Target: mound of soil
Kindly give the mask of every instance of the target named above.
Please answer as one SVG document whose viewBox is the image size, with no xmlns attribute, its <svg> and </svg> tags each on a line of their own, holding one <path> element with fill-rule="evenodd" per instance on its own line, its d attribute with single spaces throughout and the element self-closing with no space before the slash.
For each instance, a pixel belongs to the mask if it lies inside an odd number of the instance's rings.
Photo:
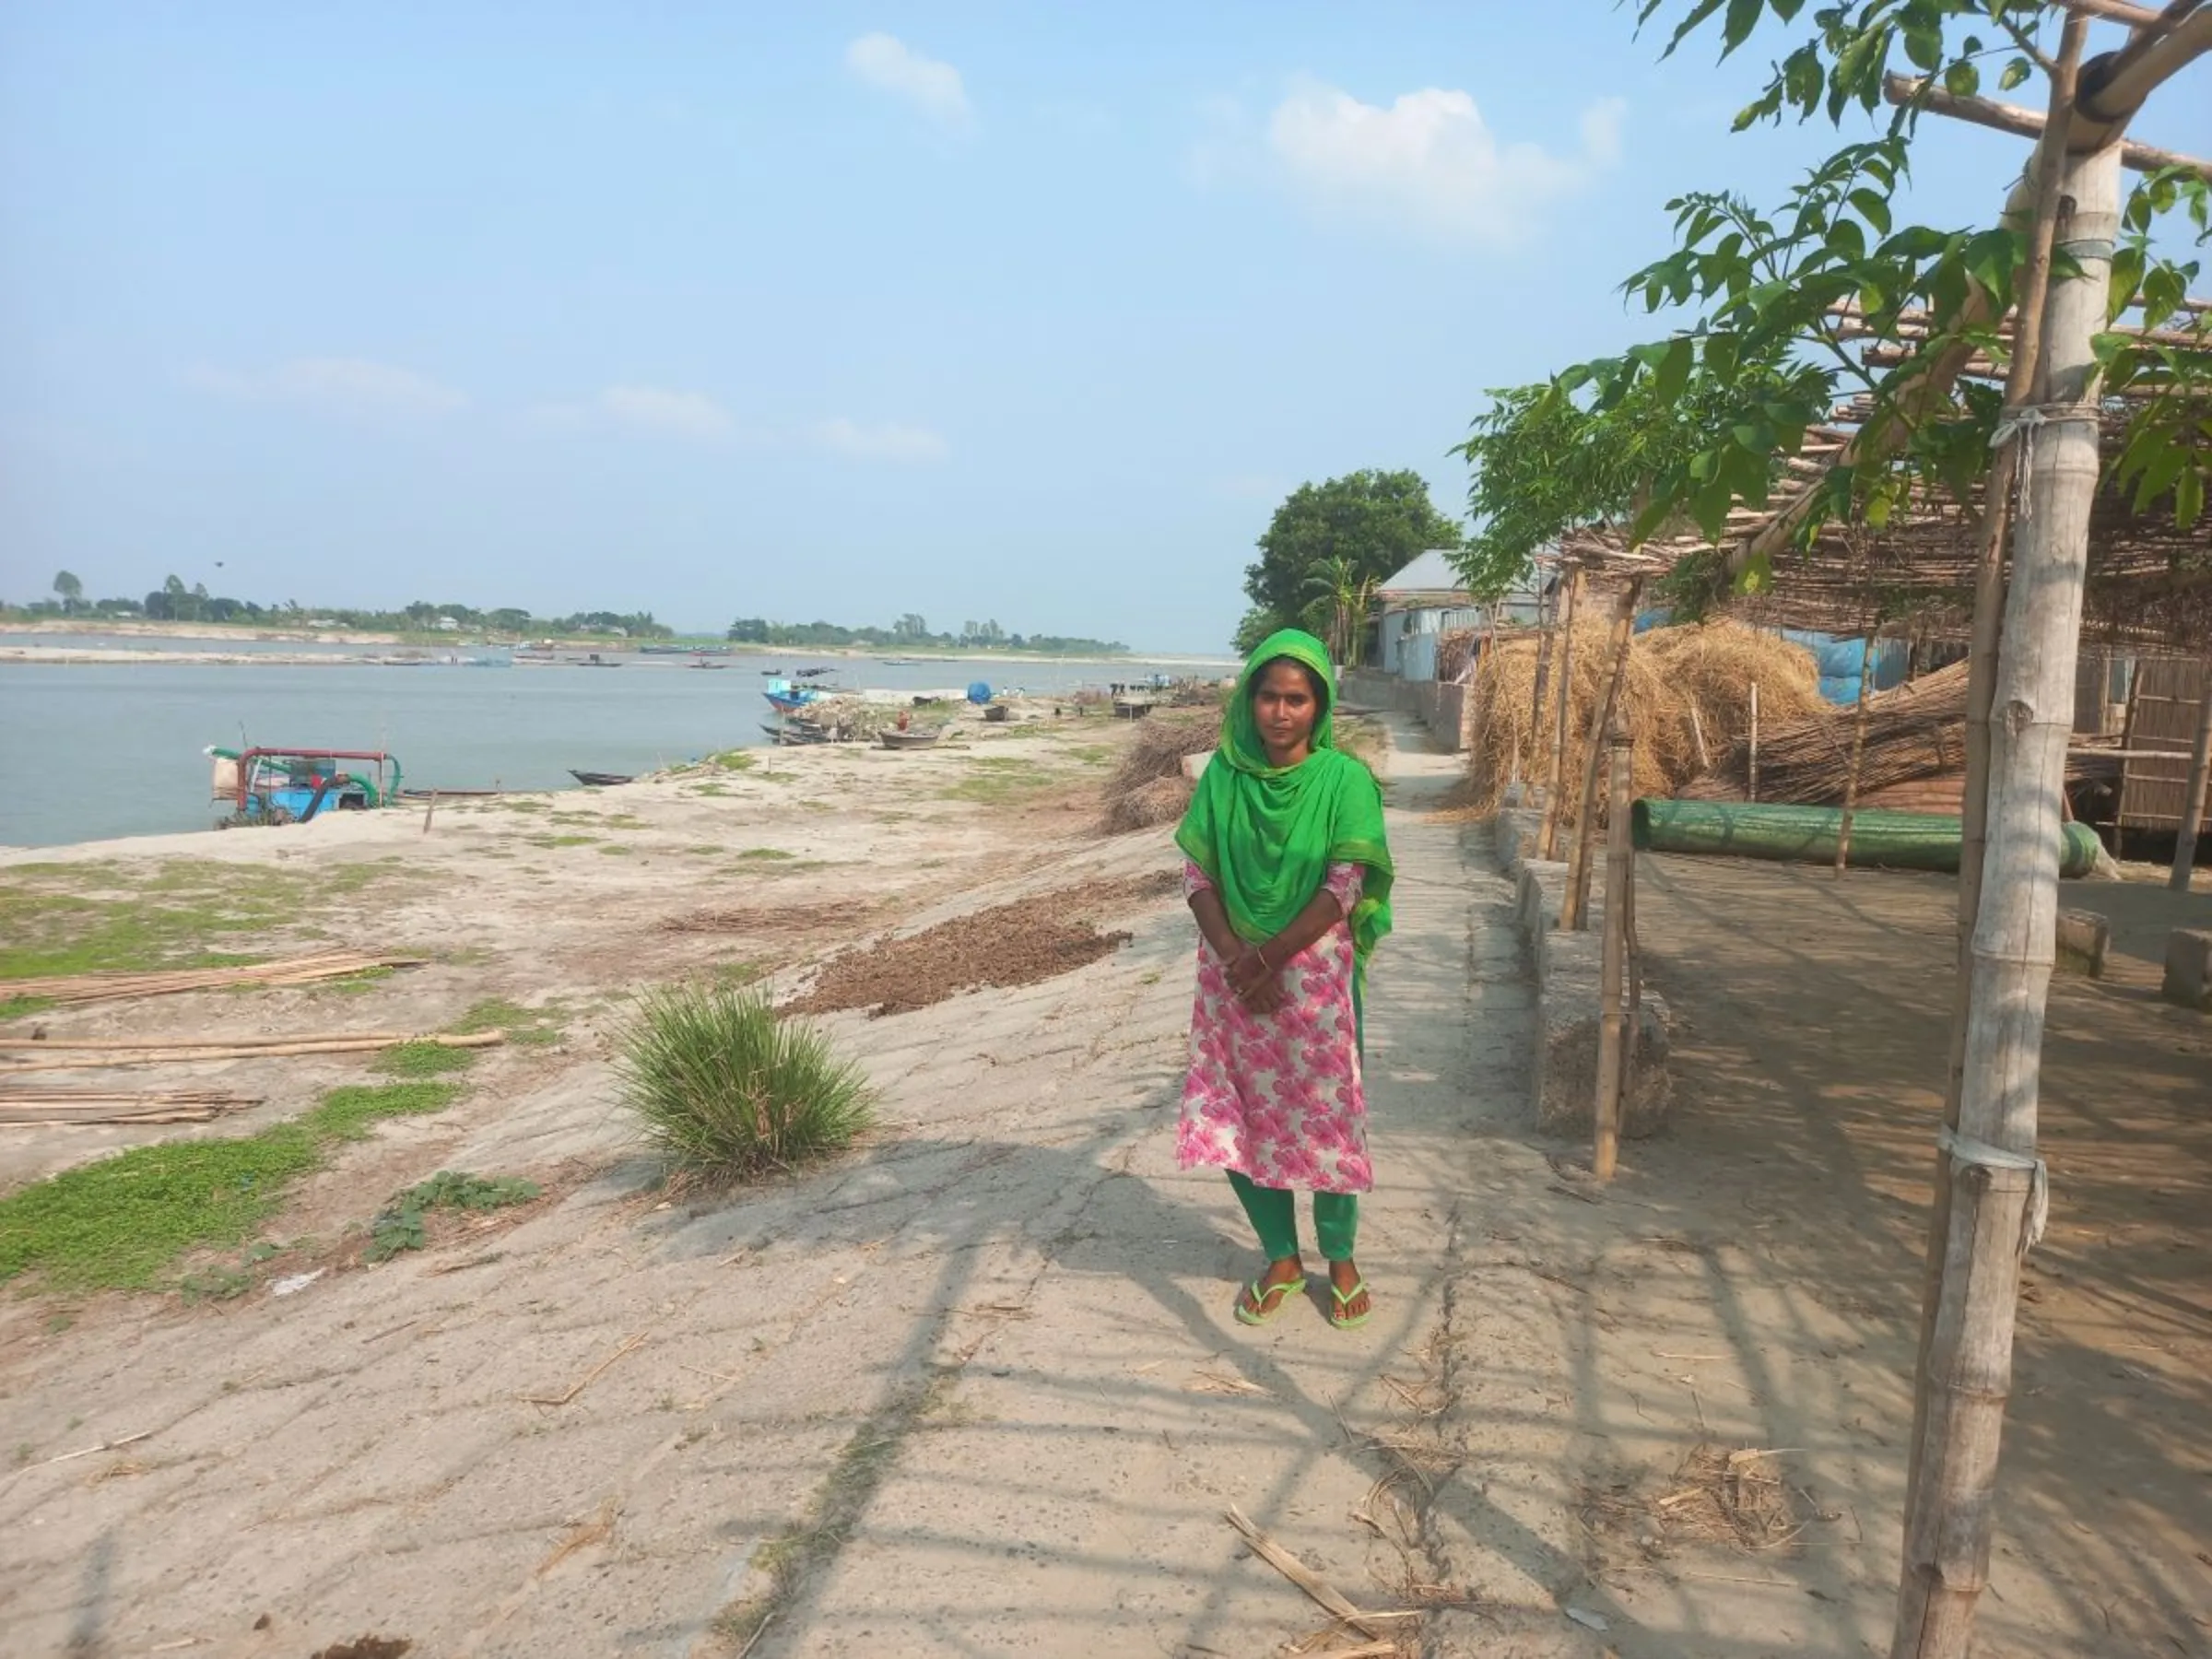
<svg viewBox="0 0 2212 1659">
<path fill-rule="evenodd" d="M 1164 872 L 1146 877 L 1098 881 L 977 912 L 906 936 L 881 938 L 830 959 L 806 993 L 783 1006 L 785 1012 L 814 1015 L 864 1007 L 874 1018 L 927 1007 L 968 990 L 1030 984 L 1065 973 L 1112 953 L 1133 936 L 1125 931 L 1100 931 L 1088 917 L 1167 895 L 1180 885 L 1176 874 Z"/>
</svg>

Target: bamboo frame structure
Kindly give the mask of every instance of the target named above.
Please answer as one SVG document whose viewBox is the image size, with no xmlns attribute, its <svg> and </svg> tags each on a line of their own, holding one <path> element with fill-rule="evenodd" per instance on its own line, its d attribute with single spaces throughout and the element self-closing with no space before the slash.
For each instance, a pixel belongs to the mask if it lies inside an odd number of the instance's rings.
<svg viewBox="0 0 2212 1659">
<path fill-rule="evenodd" d="M 2075 268 L 2050 288 L 2039 404 L 2082 414 L 2048 425 L 2034 446 L 2004 622 L 1994 700 L 2008 714 L 1992 732 L 1986 862 L 1975 929 L 1958 1128 L 1943 1136 L 1953 1176 L 1943 1272 L 1924 1383 L 1927 1398 L 1916 1480 L 1909 1503 L 1892 1659 L 1959 1659 L 1968 1652 L 1994 1534 L 1994 1490 L 2007 1397 L 2021 1260 L 2041 1230 L 2043 1168 L 2034 1154 L 2041 1053 L 2056 928 L 2059 818 L 2083 601 L 2083 557 L 2101 462 L 2094 410 L 2100 371 L 2092 342 L 2104 324 L 2112 244 L 2120 228 L 2119 155 L 2110 147 L 2067 158 L 2062 186 L 2075 207 L 2066 244 Z"/>
<path fill-rule="evenodd" d="M 1978 920 L 1985 853 L 1992 720 L 1997 653 L 2006 597 L 2006 550 L 2011 523 L 2018 437 L 1994 445 L 1984 494 L 1984 524 L 1975 568 L 1964 735 L 1965 771 L 1961 806 L 1961 858 L 1957 923 L 1957 968 L 1946 1073 L 1944 1123 L 1947 1131 L 1956 1130 L 1959 1118 L 1971 991 L 1971 948 Z M 2045 309 L 2061 210 L 2065 158 L 2060 144 L 2044 138 L 2029 162 L 2032 206 L 2027 265 L 2022 276 L 2006 394 L 2006 406 L 2019 406 L 2030 398 L 2041 365 Z M 1918 1488 L 1929 1398 L 1928 1369 L 1945 1271 L 1952 1203 L 1952 1162 L 1939 1148 L 1933 1171 L 1921 1325 L 1916 1351 L 1914 1418 L 1908 1447 L 1908 1509 Z M 2063 132 L 2087 38 L 2087 23 L 2078 16 L 2068 18 L 2052 76 L 2047 131 Z"/>
<path fill-rule="evenodd" d="M 1604 688 L 1593 712 L 1580 797 L 1580 811 L 1559 925 L 1567 932 L 1585 929 L 1599 782 L 1602 770 L 1605 735 L 1610 730 L 1626 668 L 1642 578 L 1633 577 L 1620 593 L 1607 643 L 1608 662 Z"/>
</svg>

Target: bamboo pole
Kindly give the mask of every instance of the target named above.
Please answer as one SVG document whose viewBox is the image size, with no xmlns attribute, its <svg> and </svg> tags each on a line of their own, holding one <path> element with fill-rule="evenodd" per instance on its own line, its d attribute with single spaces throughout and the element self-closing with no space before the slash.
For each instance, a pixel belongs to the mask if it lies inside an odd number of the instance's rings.
<svg viewBox="0 0 2212 1659">
<path fill-rule="evenodd" d="M 1959 1122 L 1969 1009 L 1971 945 L 1978 920 L 1985 853 L 1991 727 L 1997 655 L 2006 606 L 2006 554 L 2015 482 L 2018 438 L 1994 445 L 1984 500 L 1983 536 L 1976 567 L 1965 718 L 1957 967 L 1944 1107 L 1944 1124 L 1954 1129 Z M 2021 276 L 2006 394 L 2006 407 L 2023 406 L 2033 394 L 2042 350 L 2044 318 L 2066 159 L 2058 141 L 2041 143 L 2030 164 L 2031 213 L 2026 265 Z M 1951 1202 L 1951 1160 L 1938 1152 L 1934 1173 L 1916 1375 L 1915 1417 L 1908 1451 L 1908 1495 L 1917 1488 L 1928 1394 L 1927 1370 L 1944 1266 Z M 2051 85 L 2048 132 L 2064 134 L 2087 33 L 2086 20 L 2072 17 L 2065 24 Z"/>
<path fill-rule="evenodd" d="M 1550 620 L 1542 624 L 1538 642 L 1529 724 L 1529 759 L 1530 781 L 1534 782 L 1540 767 L 1540 747 L 1552 655 L 1555 649 L 1560 595 L 1559 583 L 1555 581 L 1552 592 L 1542 599 L 1542 607 L 1549 611 Z M 1519 747 L 1515 745 L 1514 759 L 1515 772 L 1519 771 Z"/>
<path fill-rule="evenodd" d="M 1963 1077 L 1957 1130 L 1941 1136 L 1953 1173 L 1951 1207 L 1927 1369 L 1918 1482 L 1910 1496 L 1892 1659 L 1963 1659 L 1969 1649 L 1994 1534 L 1994 1494 L 2008 1389 L 2021 1258 L 2041 1231 L 2044 1173 L 2034 1155 L 2041 1044 L 2058 909 L 2059 810 L 2071 724 L 2090 513 L 2100 475 L 2096 337 L 2106 323 L 2112 247 L 2120 229 L 2119 156 L 2111 145 L 2095 154 L 2067 157 L 2061 186 L 2075 206 L 2066 245 L 2074 268 L 2050 287 L 2038 401 L 2047 418 L 2033 444 L 2017 534 L 1994 700 L 2007 715 L 1992 730 L 1986 864 L 1973 942 Z"/>
<path fill-rule="evenodd" d="M 1601 967 L 1601 1009 L 1595 1088 L 1593 1172 L 1599 1181 L 1610 1181 L 1616 1170 L 1630 1037 L 1625 1030 L 1624 995 L 1630 911 L 1630 870 L 1633 854 L 1630 833 L 1630 806 L 1633 785 L 1633 742 L 1618 719 L 1612 721 L 1606 746 L 1609 755 L 1609 814 L 1606 857 L 1606 902 L 1603 926 Z"/>
<path fill-rule="evenodd" d="M 2199 831 L 2205 814 L 2212 770 L 2212 664 L 2207 664 L 2200 698 L 2198 724 L 2194 741 L 2175 853 L 2168 884 L 2171 890 L 2186 893 L 2190 888 Z"/>
<path fill-rule="evenodd" d="M 1833 872 L 1839 880 L 1846 874 L 1853 824 L 1857 806 L 1867 725 L 1868 709 L 1880 630 L 1874 624 L 1874 602 L 1871 584 L 1871 551 L 1867 556 L 1868 584 L 1862 606 L 1862 669 L 1858 684 Z"/>
<path fill-rule="evenodd" d="M 1581 931 L 1585 928 L 1605 735 L 1610 730 L 1631 643 L 1632 627 L 1642 579 L 1636 576 L 1621 592 L 1608 641 L 1609 662 L 1600 699 L 1593 715 L 1580 796 L 1580 808 L 1559 924 L 1564 931 Z"/>
<path fill-rule="evenodd" d="M 1759 683 L 1754 678 L 1749 686 L 1747 748 L 1747 798 L 1752 803 L 1758 802 L 1759 781 Z"/>
<path fill-rule="evenodd" d="M 1569 578 L 1559 631 L 1556 713 L 1547 767 L 1545 808 L 1540 833 L 1539 857 L 1547 861 L 1557 859 L 1559 807 L 1570 725 L 1572 677 L 1573 630 L 1584 574 L 1578 567 Z"/>
</svg>

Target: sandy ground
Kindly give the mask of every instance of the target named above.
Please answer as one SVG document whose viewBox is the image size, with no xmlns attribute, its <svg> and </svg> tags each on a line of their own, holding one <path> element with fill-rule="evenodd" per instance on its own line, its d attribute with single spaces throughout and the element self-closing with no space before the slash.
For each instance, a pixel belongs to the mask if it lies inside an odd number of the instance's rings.
<svg viewBox="0 0 2212 1659">
<path fill-rule="evenodd" d="M 1389 763 L 1399 924 L 1371 980 L 1370 1076 L 1380 1188 L 1364 1205 L 1361 1254 L 1379 1308 L 1365 1331 L 1335 1334 L 1305 1304 L 1255 1333 L 1229 1317 L 1253 1253 L 1225 1182 L 1173 1166 L 1193 929 L 1171 897 L 1132 902 L 1124 949 L 1061 978 L 887 1017 L 830 1019 L 887 1091 L 887 1125 L 838 1167 L 726 1199 L 669 1200 L 625 1139 L 605 1045 L 613 996 L 678 973 L 744 961 L 790 975 L 841 942 L 1059 888 L 1173 867 L 1164 830 L 1102 841 L 1086 832 L 1100 757 L 1050 738 L 924 757 L 804 753 L 700 794 L 681 782 L 560 801 L 592 827 L 494 807 L 211 838 L 131 854 L 279 869 L 375 866 L 351 904 L 384 937 L 442 956 L 364 994 L 287 992 L 68 1015 L 72 1030 L 435 1024 L 486 994 L 560 1010 L 560 1045 L 498 1053 L 448 1113 L 394 1124 L 312 1182 L 276 1234 L 344 1240 L 392 1191 L 441 1167 L 543 1177 L 555 1194 L 517 1218 L 373 1269 L 338 1269 L 296 1295 L 187 1307 L 168 1297 L 1 1307 L 1 1618 L 10 1654 L 305 1653 L 367 1631 L 413 1639 L 417 1654 L 1268 1654 L 1329 1623 L 1224 1522 L 1233 1503 L 1365 1608 L 1424 1610 L 1406 1652 L 1522 1659 L 1834 1659 L 1886 1651 L 1928 1120 L 1924 1048 L 1942 1036 L 1941 884 L 1653 860 L 1641 898 L 1653 975 L 1685 1014 L 1677 1124 L 1602 1193 L 1525 1128 L 1527 982 L 1484 830 L 1435 814 L 1453 771 L 1403 727 Z M 2204 1028 L 2171 1021 L 2126 980 L 2060 992 L 2049 1117 L 2060 1197 L 2055 1240 L 2037 1260 L 1985 1654 L 2205 1653 L 2204 1241 Z M 1700 1449 L 1760 1452 L 1732 1511 L 1688 1467 Z M 265 1063 L 273 1114 L 359 1068 Z M 60 1156 L 9 1130 L 5 1183 L 122 1138 L 85 1129 Z M 758 914 L 726 935 L 663 927 L 707 909 Z M 113 846 L 55 857 L 120 880 Z"/>
</svg>

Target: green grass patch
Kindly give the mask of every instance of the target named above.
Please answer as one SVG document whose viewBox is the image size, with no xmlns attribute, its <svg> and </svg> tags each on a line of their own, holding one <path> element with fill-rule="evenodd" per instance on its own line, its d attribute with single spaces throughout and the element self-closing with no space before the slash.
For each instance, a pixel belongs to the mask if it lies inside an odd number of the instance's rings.
<svg viewBox="0 0 2212 1659">
<path fill-rule="evenodd" d="M 490 998 L 478 1001 L 444 1030 L 452 1035 L 470 1035 L 496 1030 L 503 1031 L 510 1046 L 547 1046 L 559 1042 L 563 1033 L 561 1022 L 553 1009 L 533 1010 L 505 999 Z"/>
<path fill-rule="evenodd" d="M 702 843 L 685 847 L 681 850 L 687 854 L 697 856 L 720 856 L 725 849 L 718 845 Z"/>
<path fill-rule="evenodd" d="M 601 838 L 578 834 L 562 834 L 559 835 L 535 836 L 528 838 L 530 845 L 545 848 L 567 848 L 599 844 Z"/>
<path fill-rule="evenodd" d="M 1025 797 L 1054 783 L 1053 774 L 1046 768 L 1027 759 L 1013 757 L 979 757 L 969 760 L 967 774 L 939 792 L 940 797 L 982 804 L 1003 804 Z"/>
<path fill-rule="evenodd" d="M 280 1207 L 290 1182 L 319 1165 L 333 1144 L 363 1138 L 382 1118 L 441 1111 L 460 1095 L 455 1085 L 415 1082 L 335 1089 L 311 1112 L 249 1136 L 178 1142 L 138 1147 L 38 1182 L 0 1200 L 0 1281 L 37 1269 L 46 1289 L 150 1288 L 175 1257 L 194 1248 L 244 1243 Z"/>
<path fill-rule="evenodd" d="M 799 774 L 794 772 L 772 770 L 760 771 L 757 774 L 760 782 L 782 783 L 799 782 Z"/>
<path fill-rule="evenodd" d="M 761 846 L 742 850 L 735 855 L 738 859 L 746 861 L 782 861 L 794 859 L 797 855 L 787 851 L 771 847 Z"/>
<path fill-rule="evenodd" d="M 29 996 L 0 998 L 0 1022 L 21 1018 L 46 1011 L 56 1006 L 52 998 Z"/>
<path fill-rule="evenodd" d="M 743 771 L 752 770 L 758 763 L 758 757 L 748 749 L 735 748 L 715 753 L 706 758 L 705 764 L 725 771 Z"/>
<path fill-rule="evenodd" d="M 504 798 L 495 804 L 510 812 L 531 814 L 546 814 L 553 810 L 548 803 L 534 799 Z"/>
<path fill-rule="evenodd" d="M 598 849 L 599 853 L 605 855 L 630 856 L 636 850 L 628 845 L 620 843 L 608 843 L 601 845 Z"/>
<path fill-rule="evenodd" d="M 538 1184 L 519 1177 L 483 1177 L 461 1171 L 441 1171 L 428 1181 L 400 1193 L 371 1221 L 371 1241 L 362 1256 L 369 1263 L 382 1262 L 404 1251 L 422 1248 L 426 1241 L 425 1215 L 441 1208 L 483 1212 L 530 1202 L 541 1195 Z"/>
<path fill-rule="evenodd" d="M 375 1124 L 384 1118 L 432 1114 L 442 1112 L 462 1095 L 459 1084 L 430 1081 L 406 1081 L 384 1085 L 355 1085 L 337 1088 L 325 1094 L 321 1104 L 299 1122 L 313 1135 L 323 1141 L 351 1142 L 365 1139 Z"/>
<path fill-rule="evenodd" d="M 450 1047 L 430 1041 L 414 1041 L 397 1044 L 379 1052 L 371 1062 L 371 1069 L 387 1076 L 402 1078 L 426 1078 L 468 1070 L 476 1062 L 478 1053 L 472 1049 Z"/>
<path fill-rule="evenodd" d="M 780 1018 L 764 994 L 726 984 L 685 983 L 647 994 L 620 1034 L 618 1068 L 624 1102 L 636 1118 L 646 1140 L 677 1171 L 715 1182 L 750 1179 L 802 1165 L 841 1150 L 874 1121 L 876 1092 L 856 1063 L 839 1054 L 827 1036 L 808 1020 Z"/>
<path fill-rule="evenodd" d="M 619 813 L 604 817 L 600 821 L 606 828 L 629 830 L 646 829 L 650 827 L 647 820 L 633 814 Z"/>
<path fill-rule="evenodd" d="M 371 889 L 421 879 L 418 871 L 366 861 L 339 865 L 308 875 L 280 870 L 246 870 L 212 861 L 171 860 L 147 869 L 112 863 L 15 866 L 0 885 L 0 980 L 120 970 L 218 966 L 264 959 L 271 934 L 295 940 L 315 924 L 337 923 Z"/>
</svg>

